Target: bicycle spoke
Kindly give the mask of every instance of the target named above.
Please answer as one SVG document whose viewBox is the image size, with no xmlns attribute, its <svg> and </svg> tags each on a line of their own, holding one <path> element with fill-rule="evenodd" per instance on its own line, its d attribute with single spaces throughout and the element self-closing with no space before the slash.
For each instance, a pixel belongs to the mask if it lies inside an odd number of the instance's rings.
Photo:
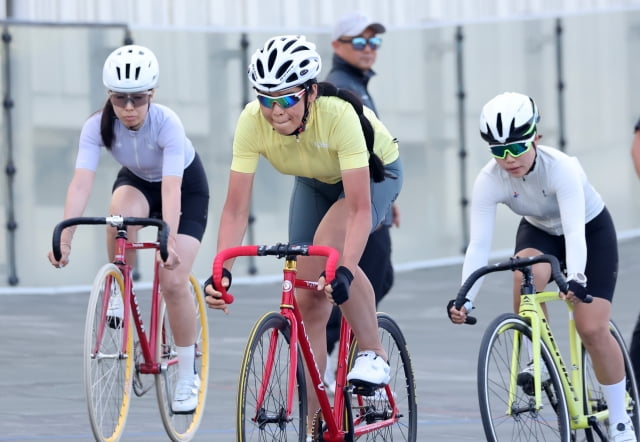
<svg viewBox="0 0 640 442">
<path fill-rule="evenodd" d="M 264 316 L 253 329 L 246 347 L 241 370 L 241 380 L 238 392 L 238 441 L 304 441 L 306 436 L 306 391 L 302 361 L 299 357 L 296 379 L 295 395 L 291 412 L 287 413 L 287 390 L 291 370 L 289 340 L 289 325 L 285 318 L 275 312 Z"/>
<path fill-rule="evenodd" d="M 198 281 L 191 275 L 189 283 L 190 292 L 196 309 L 196 370 L 200 378 L 200 390 L 198 394 L 198 404 L 195 411 L 189 414 L 177 414 L 172 411 L 171 404 L 177 379 L 178 371 L 176 346 L 164 303 L 162 303 L 161 314 L 161 319 L 157 336 L 157 346 L 156 359 L 166 370 L 156 376 L 156 392 L 160 414 L 166 431 L 171 440 L 177 442 L 190 440 L 195 436 L 203 415 L 206 399 L 209 371 L 209 347 L 207 315 L 204 299 Z"/>
<path fill-rule="evenodd" d="M 118 439 L 123 432 L 130 404 L 131 387 L 133 375 L 133 343 L 133 328 L 121 323 L 113 327 L 109 326 L 106 320 L 106 306 L 111 296 L 121 296 L 124 286 L 123 277 L 118 268 L 111 263 L 102 268 L 96 277 L 89 301 L 85 326 L 84 361 L 84 383 L 91 427 L 96 439 Z"/>
<path fill-rule="evenodd" d="M 479 402 L 487 441 L 522 441 L 569 440 L 569 424 L 566 400 L 557 373 L 550 364 L 550 355 L 544 344 L 542 347 L 543 357 L 541 362 L 546 364 L 546 369 L 549 373 L 549 380 L 543 381 L 541 394 L 542 406 L 537 409 L 532 385 L 518 384 L 516 377 L 529 365 L 530 357 L 523 340 L 530 340 L 530 328 L 518 315 L 506 314 L 497 318 L 487 329 L 481 345 L 478 368 L 478 382 Z"/>
<path fill-rule="evenodd" d="M 356 440 L 363 441 L 415 441 L 417 432 L 417 403 L 415 393 L 415 381 L 409 353 L 404 337 L 397 323 L 390 316 L 378 312 L 378 330 L 381 342 L 387 353 L 391 378 L 389 385 L 384 388 L 376 390 L 373 396 L 363 396 L 355 395 L 351 401 L 354 409 L 354 421 L 356 433 L 363 432 Z M 352 366 L 357 350 L 357 345 L 352 345 L 350 360 L 348 367 Z M 366 425 L 379 424 L 388 424 L 371 431 Z"/>
</svg>

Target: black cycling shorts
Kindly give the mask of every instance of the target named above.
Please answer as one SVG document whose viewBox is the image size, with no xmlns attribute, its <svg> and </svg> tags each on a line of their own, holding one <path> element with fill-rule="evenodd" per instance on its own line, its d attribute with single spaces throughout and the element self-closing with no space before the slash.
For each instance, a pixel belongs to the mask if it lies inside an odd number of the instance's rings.
<svg viewBox="0 0 640 442">
<path fill-rule="evenodd" d="M 616 285 L 618 269 L 618 250 L 617 237 L 613 221 L 606 206 L 599 215 L 585 225 L 585 231 L 587 250 L 587 261 L 585 271 L 588 293 L 594 296 L 612 301 Z M 566 257 L 564 235 L 552 235 L 535 227 L 522 218 L 517 232 L 515 249 L 514 254 L 526 248 L 534 248 L 544 253 L 556 256 L 564 268 Z"/>
<path fill-rule="evenodd" d="M 181 214 L 178 229 L 178 233 L 192 236 L 201 242 L 206 228 L 209 204 L 209 186 L 205 171 L 198 154 L 184 171 L 181 189 Z M 123 185 L 129 185 L 141 191 L 147 200 L 150 208 L 150 216 L 161 216 L 162 212 L 161 182 L 150 182 L 136 176 L 129 169 L 122 167 L 113 185 L 112 191 Z"/>
</svg>

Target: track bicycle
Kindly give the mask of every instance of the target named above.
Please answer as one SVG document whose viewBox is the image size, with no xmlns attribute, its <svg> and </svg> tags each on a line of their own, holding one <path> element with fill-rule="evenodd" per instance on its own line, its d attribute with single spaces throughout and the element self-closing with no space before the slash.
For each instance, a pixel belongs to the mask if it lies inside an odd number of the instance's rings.
<svg viewBox="0 0 640 442">
<path fill-rule="evenodd" d="M 388 355 L 392 381 L 382 389 L 360 389 L 347 384 L 346 377 L 357 355 L 357 343 L 344 317 L 341 324 L 336 381 L 336 393 L 331 404 L 311 348 L 296 300 L 295 288 L 317 288 L 317 281 L 296 279 L 297 256 L 327 256 L 326 271 L 328 283 L 333 279 L 339 255 L 337 250 L 323 246 L 299 246 L 279 244 L 272 246 L 241 246 L 223 250 L 215 257 L 212 272 L 217 287 L 221 286 L 223 264 L 227 260 L 242 256 L 273 256 L 285 258 L 280 309 L 264 314 L 255 324 L 248 339 L 241 364 L 237 398 L 237 441 L 306 441 L 307 419 L 312 419 L 312 441 L 392 440 L 397 441 L 415 441 L 417 429 L 417 407 L 414 376 L 407 344 L 399 326 L 388 314 L 377 313 L 379 335 Z M 304 365 L 310 369 L 310 375 L 320 406 L 320 410 L 308 410 Z M 233 297 L 222 289 L 223 299 L 228 303 L 233 302 Z"/>
<path fill-rule="evenodd" d="M 524 258 L 517 258 L 480 268 L 470 275 L 459 290 L 455 303 L 457 309 L 465 303 L 466 294 L 477 279 L 489 273 L 508 270 L 523 272 L 519 313 L 502 313 L 485 330 L 479 352 L 477 375 L 479 403 L 485 435 L 488 441 L 543 440 L 578 441 L 608 440 L 608 408 L 602 389 L 595 376 L 590 358 L 576 330 L 572 303 L 565 302 L 568 312 L 568 342 L 570 357 L 568 365 L 564 361 L 542 304 L 561 300 L 557 291 L 535 292 L 531 265 L 544 262 L 551 264 L 553 279 L 562 293 L 567 293 L 568 285 L 557 258 L 551 254 Z M 626 376 L 626 407 L 637 437 L 640 425 L 638 392 L 631 363 L 622 335 L 614 322 L 609 321 L 609 330 L 623 353 Z M 521 375 L 529 363 L 533 366 L 533 376 Z"/>
<path fill-rule="evenodd" d="M 158 250 L 163 261 L 167 258 L 168 225 L 160 219 L 114 216 L 102 217 L 78 217 L 65 220 L 56 225 L 53 235 L 53 252 L 56 259 L 60 260 L 60 236 L 64 228 L 77 225 L 108 225 L 116 228 L 114 262 L 104 264 L 95 277 L 89 299 L 85 324 L 83 361 L 84 365 L 84 387 L 90 423 L 96 441 L 118 441 L 123 434 L 133 392 L 140 397 L 155 386 L 157 401 L 164 428 L 172 441 L 187 441 L 193 438 L 200 424 L 204 410 L 208 383 L 209 357 L 208 324 L 203 294 L 196 278 L 190 275 L 189 286 L 197 314 L 196 367 L 201 380 L 197 407 L 193 413 L 185 414 L 174 413 L 171 406 L 178 370 L 174 338 L 169 322 L 158 277 L 159 261 L 154 259 L 149 326 L 145 326 L 140 305 L 135 292 L 131 265 L 126 262 L 126 250 Z M 155 226 L 158 231 L 158 241 L 130 242 L 127 236 L 127 226 Z M 123 307 L 122 317 L 107 314 L 111 297 L 120 297 Z"/>
</svg>

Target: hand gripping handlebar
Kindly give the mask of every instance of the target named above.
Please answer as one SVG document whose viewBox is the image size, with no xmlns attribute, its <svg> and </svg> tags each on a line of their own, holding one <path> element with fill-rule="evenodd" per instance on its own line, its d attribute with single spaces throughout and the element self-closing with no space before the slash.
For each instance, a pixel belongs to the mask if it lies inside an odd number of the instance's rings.
<svg viewBox="0 0 640 442">
<path fill-rule="evenodd" d="M 64 220 L 57 224 L 54 229 L 52 241 L 52 249 L 54 257 L 58 262 L 61 258 L 61 234 L 64 229 L 76 225 L 110 225 L 118 229 L 123 229 L 130 225 L 147 226 L 154 226 L 158 228 L 158 243 L 161 258 L 164 262 L 168 257 L 167 243 L 169 232 L 169 225 L 161 219 L 155 218 L 124 217 L 117 215 L 105 217 L 75 217 Z"/>
<path fill-rule="evenodd" d="M 221 251 L 216 255 L 212 267 L 212 279 L 215 283 L 214 285 L 222 294 L 221 298 L 228 304 L 233 303 L 234 297 L 223 288 L 221 282 L 223 274 L 223 265 L 226 260 L 242 256 L 275 256 L 279 258 L 285 257 L 304 256 L 323 256 L 328 257 L 325 270 L 327 283 L 329 283 L 335 278 L 335 272 L 339 258 L 339 253 L 336 249 L 326 246 L 301 245 L 277 244 L 272 246 L 260 245 L 252 245 L 232 247 Z"/>
<path fill-rule="evenodd" d="M 568 289 L 568 283 L 561 269 L 560 263 L 555 256 L 546 254 L 536 256 L 520 258 L 519 257 L 511 258 L 507 261 L 505 261 L 479 268 L 468 277 L 459 290 L 454 303 L 456 309 L 460 309 L 466 302 L 466 295 L 476 281 L 483 276 L 487 274 L 499 271 L 512 270 L 512 271 L 519 270 L 534 264 L 545 262 L 551 264 L 552 277 L 561 292 L 567 293 Z M 476 318 L 468 316 L 466 323 L 473 324 L 477 322 Z M 583 302 L 588 303 L 592 301 L 592 296 L 587 294 Z"/>
</svg>

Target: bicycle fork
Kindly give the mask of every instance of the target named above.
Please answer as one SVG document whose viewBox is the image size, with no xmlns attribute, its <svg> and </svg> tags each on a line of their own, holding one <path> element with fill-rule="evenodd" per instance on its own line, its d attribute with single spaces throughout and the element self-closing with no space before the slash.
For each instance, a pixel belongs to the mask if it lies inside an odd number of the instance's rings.
<svg viewBox="0 0 640 442">
<path fill-rule="evenodd" d="M 540 303 L 534 300 L 535 293 L 523 293 L 520 298 L 519 316 L 522 317 L 529 326 L 531 333 L 531 356 L 530 360 L 533 368 L 533 386 L 532 395 L 535 401 L 523 410 L 514 408 L 519 386 L 517 381 L 520 369 L 522 358 L 522 352 L 526 350 L 526 337 L 520 332 L 514 334 L 514 343 L 512 348 L 511 363 L 510 389 L 506 415 L 516 415 L 528 411 L 538 411 L 543 407 L 542 400 L 542 359 L 541 340 L 544 339 L 540 325 L 542 323 L 546 324 L 546 317 Z M 552 347 L 556 352 L 555 342 L 551 342 Z"/>
</svg>

